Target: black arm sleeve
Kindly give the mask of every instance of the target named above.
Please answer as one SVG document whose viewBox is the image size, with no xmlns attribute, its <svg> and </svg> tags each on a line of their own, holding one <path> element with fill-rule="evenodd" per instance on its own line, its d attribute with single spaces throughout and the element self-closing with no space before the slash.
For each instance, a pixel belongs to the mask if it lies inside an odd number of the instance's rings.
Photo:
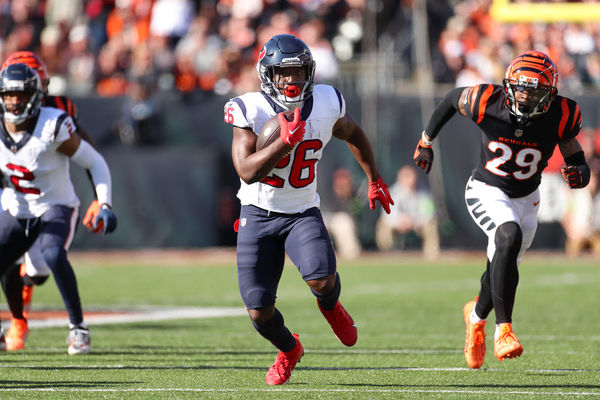
<svg viewBox="0 0 600 400">
<path fill-rule="evenodd" d="M 461 87 L 450 90 L 435 109 L 429 121 L 425 130 L 426 133 L 429 138 L 434 139 L 438 134 L 441 129 L 450 118 L 455 114 L 458 109 L 458 103 L 464 87 Z"/>
</svg>

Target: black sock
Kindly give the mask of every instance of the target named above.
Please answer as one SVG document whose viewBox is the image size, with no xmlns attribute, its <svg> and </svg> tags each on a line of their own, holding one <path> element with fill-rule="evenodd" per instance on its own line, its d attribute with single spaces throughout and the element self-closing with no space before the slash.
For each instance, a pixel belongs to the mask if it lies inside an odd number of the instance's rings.
<svg viewBox="0 0 600 400">
<path fill-rule="evenodd" d="M 340 278 L 338 273 L 336 273 L 336 278 L 334 286 L 332 290 L 327 293 L 323 294 L 318 293 L 311 289 L 311 291 L 316 297 L 321 308 L 325 310 L 333 310 L 339 298 L 341 291 L 341 283 Z"/>
<path fill-rule="evenodd" d="M 288 352 L 294 349 L 296 345 L 296 340 L 288 329 L 284 326 L 284 319 L 281 313 L 276 309 L 272 318 L 264 324 L 260 326 L 253 321 L 252 322 L 255 328 L 262 336 L 268 340 L 277 348 L 283 352 Z"/>
</svg>

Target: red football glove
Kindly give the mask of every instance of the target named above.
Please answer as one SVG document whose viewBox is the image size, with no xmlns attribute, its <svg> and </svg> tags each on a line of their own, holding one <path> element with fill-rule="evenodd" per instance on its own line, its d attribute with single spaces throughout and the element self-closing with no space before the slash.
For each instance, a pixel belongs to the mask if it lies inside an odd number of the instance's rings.
<svg viewBox="0 0 600 400">
<path fill-rule="evenodd" d="M 81 223 L 89 230 L 94 233 L 99 233 L 103 230 L 103 225 L 95 228 L 93 226 L 97 216 L 98 216 L 100 209 L 100 205 L 96 199 L 90 205 L 87 210 L 85 215 Z"/>
<path fill-rule="evenodd" d="M 283 141 L 290 146 L 294 146 L 302 140 L 305 132 L 305 126 L 306 122 L 301 119 L 300 112 L 300 108 L 296 108 L 294 111 L 294 118 L 291 122 L 287 120 L 283 113 L 279 113 L 278 118 L 280 126 L 280 136 Z"/>
<path fill-rule="evenodd" d="M 434 152 L 433 154 L 432 146 L 424 144 L 423 139 L 420 140 L 415 150 L 413 158 L 417 166 L 421 168 L 428 174 L 431 169 L 434 157 Z"/>
<path fill-rule="evenodd" d="M 566 166 L 561 169 L 561 173 L 564 180 L 568 183 L 569 187 L 574 189 L 586 187 L 589 182 L 590 176 L 589 166 L 585 165 L 580 166 L 570 165 L 571 166 Z"/>
<path fill-rule="evenodd" d="M 394 206 L 394 202 L 390 195 L 389 191 L 385 182 L 384 182 L 381 177 L 374 182 L 369 182 L 369 186 L 368 193 L 370 210 L 376 209 L 376 200 L 379 200 L 387 214 L 390 214 L 390 204 Z"/>
</svg>

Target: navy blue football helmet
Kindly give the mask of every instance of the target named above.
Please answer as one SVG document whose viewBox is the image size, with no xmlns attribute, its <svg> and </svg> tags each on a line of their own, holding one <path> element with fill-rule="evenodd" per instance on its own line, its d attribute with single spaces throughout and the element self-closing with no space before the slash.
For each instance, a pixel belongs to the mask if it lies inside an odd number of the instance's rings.
<svg viewBox="0 0 600 400">
<path fill-rule="evenodd" d="M 40 78 L 36 72 L 25 64 L 13 64 L 6 67 L 0 71 L 0 105 L 3 118 L 7 121 L 14 124 L 20 124 L 37 115 L 41 106 L 42 101 L 44 94 Z M 27 102 L 16 109 L 8 110 L 4 100 L 4 94 L 12 92 L 22 92 L 30 94 Z"/>
<path fill-rule="evenodd" d="M 263 91 L 278 104 L 287 109 L 295 108 L 312 95 L 314 81 L 315 63 L 309 48 L 306 44 L 295 36 L 290 34 L 281 34 L 272 37 L 263 47 L 260 52 L 257 65 L 257 69 L 261 83 L 261 90 Z M 286 86 L 291 86 L 294 90 L 284 90 L 281 84 L 275 81 L 275 74 L 278 69 L 287 67 L 304 67 L 306 71 L 306 80 L 299 82 L 286 82 Z"/>
</svg>

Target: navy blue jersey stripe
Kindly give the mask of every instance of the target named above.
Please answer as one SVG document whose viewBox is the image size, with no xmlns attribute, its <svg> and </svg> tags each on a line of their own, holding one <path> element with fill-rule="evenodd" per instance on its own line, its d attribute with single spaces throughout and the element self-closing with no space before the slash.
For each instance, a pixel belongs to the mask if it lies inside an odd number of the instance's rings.
<svg viewBox="0 0 600 400">
<path fill-rule="evenodd" d="M 342 112 L 342 108 L 343 104 L 342 100 L 342 96 L 340 92 L 337 88 L 334 87 L 334 89 L 338 98 L 339 104 L 340 113 Z"/>
<path fill-rule="evenodd" d="M 231 100 L 236 103 L 240 108 L 245 119 L 247 120 L 246 111 L 247 113 L 246 107 L 244 103 L 241 99 L 236 97 Z"/>
<path fill-rule="evenodd" d="M 60 127 L 64 121 L 68 116 L 66 113 L 62 113 L 58 118 L 55 126 L 54 135 L 54 140 L 56 140 L 56 138 L 59 132 L 60 128 Z"/>
</svg>

